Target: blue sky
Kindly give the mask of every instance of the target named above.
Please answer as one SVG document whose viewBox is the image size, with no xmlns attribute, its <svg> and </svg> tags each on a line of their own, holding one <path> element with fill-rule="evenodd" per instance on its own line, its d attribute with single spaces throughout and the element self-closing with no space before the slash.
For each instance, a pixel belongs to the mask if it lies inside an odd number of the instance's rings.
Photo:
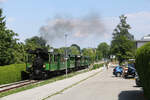
<svg viewBox="0 0 150 100">
<path fill-rule="evenodd" d="M 149 7 L 150 1 L 148 0 L 0 0 L 0 8 L 2 8 L 4 13 L 2 14 L 7 17 L 6 18 L 8 28 L 12 29 L 13 30 L 20 35 L 19 36 L 19 37 L 21 41 L 23 41 L 27 38 L 29 38 L 36 35 L 39 35 L 39 31 L 40 27 L 47 24 L 48 20 L 53 18 L 56 14 L 62 15 L 66 15 L 74 17 L 78 17 L 83 16 L 90 12 L 95 12 L 101 15 L 101 19 L 105 25 L 106 31 L 104 35 L 98 37 L 96 36 L 91 36 L 93 37 L 88 36 L 82 39 L 75 39 L 75 38 L 71 36 L 68 40 L 68 45 L 71 45 L 72 43 L 76 43 L 82 47 L 95 47 L 101 42 L 105 42 L 110 43 L 112 35 L 111 35 L 113 30 L 119 22 L 119 18 L 118 17 L 122 14 L 123 14 L 127 15 L 128 19 L 128 23 L 130 24 L 132 28 L 130 31 L 134 36 L 135 34 L 135 39 L 139 39 L 143 36 L 149 34 L 150 26 L 150 5 Z M 54 41 L 56 42 L 52 44 L 55 47 L 59 47 L 64 46 L 64 45 L 63 41 Z"/>
</svg>

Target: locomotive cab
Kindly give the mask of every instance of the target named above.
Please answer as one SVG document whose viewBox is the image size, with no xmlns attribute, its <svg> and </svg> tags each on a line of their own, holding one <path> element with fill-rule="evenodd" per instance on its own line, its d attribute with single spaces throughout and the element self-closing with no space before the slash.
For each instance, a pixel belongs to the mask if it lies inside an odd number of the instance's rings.
<svg viewBox="0 0 150 100">
<path fill-rule="evenodd" d="M 26 69 L 29 73 L 30 78 L 33 79 L 40 79 L 44 76 L 42 75 L 46 75 L 44 69 L 45 71 L 45 67 L 46 67 L 44 63 L 44 61 L 50 61 L 49 55 L 47 51 L 48 50 L 41 49 L 39 48 L 35 50 L 28 50 L 27 53 L 28 51 L 28 56 L 26 58 Z"/>
</svg>

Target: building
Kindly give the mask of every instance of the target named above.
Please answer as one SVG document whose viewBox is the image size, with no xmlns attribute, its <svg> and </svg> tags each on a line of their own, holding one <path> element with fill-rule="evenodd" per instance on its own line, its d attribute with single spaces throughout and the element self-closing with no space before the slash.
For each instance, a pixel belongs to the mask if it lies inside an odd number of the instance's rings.
<svg viewBox="0 0 150 100">
<path fill-rule="evenodd" d="M 150 42 L 150 33 L 148 36 L 144 36 L 141 40 L 137 40 L 136 43 L 136 47 L 138 48 L 142 46 L 146 43 Z"/>
</svg>

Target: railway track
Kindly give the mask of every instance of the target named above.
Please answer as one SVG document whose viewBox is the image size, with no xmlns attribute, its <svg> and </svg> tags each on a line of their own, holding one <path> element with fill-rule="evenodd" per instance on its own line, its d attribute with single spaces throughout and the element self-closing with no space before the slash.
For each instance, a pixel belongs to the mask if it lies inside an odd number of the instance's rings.
<svg viewBox="0 0 150 100">
<path fill-rule="evenodd" d="M 14 89 L 25 86 L 26 85 L 27 85 L 39 82 L 40 81 L 34 80 L 27 80 L 23 81 L 17 82 L 10 84 L 0 86 L 0 93 Z"/>
</svg>

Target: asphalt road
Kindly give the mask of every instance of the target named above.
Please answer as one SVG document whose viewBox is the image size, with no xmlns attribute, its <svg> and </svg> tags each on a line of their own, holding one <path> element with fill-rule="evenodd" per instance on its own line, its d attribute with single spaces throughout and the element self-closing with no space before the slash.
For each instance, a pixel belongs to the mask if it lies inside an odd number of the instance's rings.
<svg viewBox="0 0 150 100">
<path fill-rule="evenodd" d="M 115 77 L 112 74 L 112 68 L 109 69 L 104 71 L 103 71 L 91 78 L 82 82 L 75 86 L 64 91 L 63 92 L 53 96 L 47 99 L 50 100 L 145 100 L 143 96 L 143 92 L 142 92 L 141 88 L 135 86 L 135 80 L 131 79 L 126 79 Z"/>
</svg>

